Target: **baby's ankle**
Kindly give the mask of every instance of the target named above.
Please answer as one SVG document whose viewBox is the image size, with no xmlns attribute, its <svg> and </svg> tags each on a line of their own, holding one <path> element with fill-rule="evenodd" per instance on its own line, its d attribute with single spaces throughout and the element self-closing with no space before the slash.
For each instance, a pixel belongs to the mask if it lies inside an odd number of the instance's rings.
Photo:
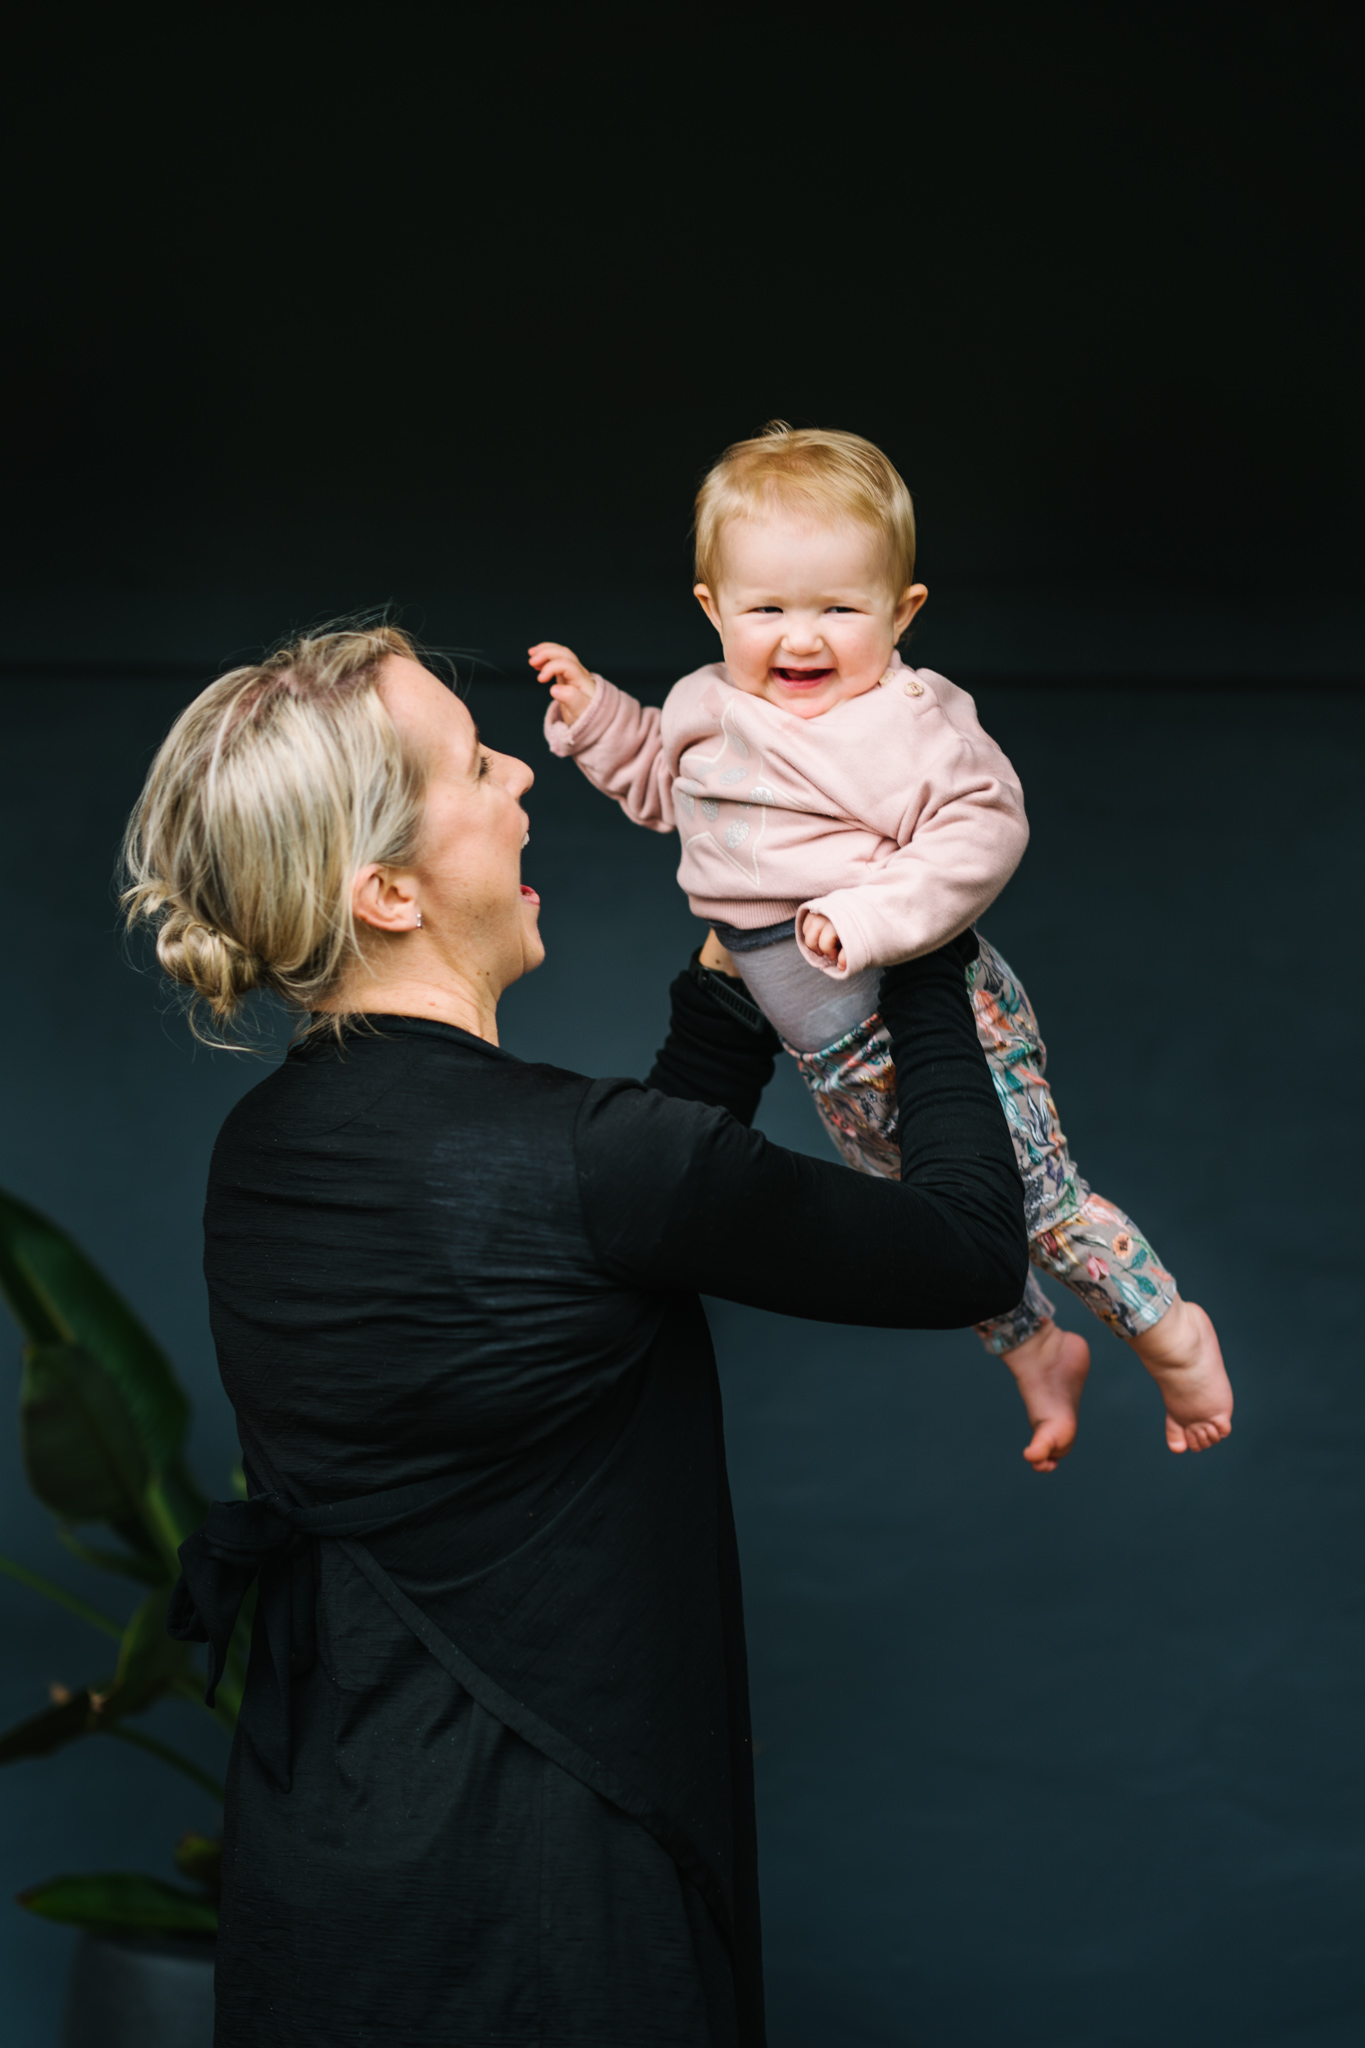
<svg viewBox="0 0 1365 2048">
<path fill-rule="evenodd" d="M 1200 1318 L 1191 1312 L 1190 1306 L 1177 1294 L 1159 1320 L 1130 1340 L 1132 1347 L 1150 1372 L 1177 1371 L 1198 1361 L 1203 1346 L 1203 1332 Z"/>
</svg>

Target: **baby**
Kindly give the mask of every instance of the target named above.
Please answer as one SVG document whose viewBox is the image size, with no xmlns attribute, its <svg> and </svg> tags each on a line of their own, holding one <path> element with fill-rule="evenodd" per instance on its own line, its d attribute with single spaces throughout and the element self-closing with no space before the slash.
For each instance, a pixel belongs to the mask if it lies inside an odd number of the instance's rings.
<svg viewBox="0 0 1365 2048">
<path fill-rule="evenodd" d="M 696 504 L 696 596 L 720 636 L 724 659 L 680 680 L 660 710 L 642 706 L 554 642 L 529 649 L 531 664 L 552 689 L 546 737 L 637 823 L 681 835 L 679 879 L 694 912 L 712 926 L 699 965 L 739 977 L 790 1051 L 841 1156 L 864 1172 L 899 1173 L 894 1086 L 887 1035 L 876 1014 L 880 968 L 937 948 L 974 925 L 1009 879 L 1027 844 L 1022 792 L 1006 757 L 980 727 L 971 697 L 934 672 L 905 666 L 895 648 L 929 593 L 913 579 L 915 528 L 910 494 L 889 459 L 860 436 L 774 425 L 729 449 L 704 479 Z M 1091 1192 L 1071 1159 L 1045 1075 L 1045 1048 L 1027 995 L 1007 964 L 983 938 L 968 977 L 972 1006 L 1024 1179 L 1031 1263 L 1063 1283 L 1135 1350 L 1163 1393 L 1170 1450 L 1207 1449 L 1230 1432 L 1233 1396 L 1210 1317 L 1182 1297 L 1145 1236 L 1122 1210 Z M 978 1331 L 1014 1374 L 1034 1432 L 1024 1455 L 1038 1472 L 1052 1471 L 1071 1446 L 1090 1354 L 1085 1339 L 1056 1325 L 1051 1302 L 1031 1272 L 1023 1302 Z"/>
</svg>

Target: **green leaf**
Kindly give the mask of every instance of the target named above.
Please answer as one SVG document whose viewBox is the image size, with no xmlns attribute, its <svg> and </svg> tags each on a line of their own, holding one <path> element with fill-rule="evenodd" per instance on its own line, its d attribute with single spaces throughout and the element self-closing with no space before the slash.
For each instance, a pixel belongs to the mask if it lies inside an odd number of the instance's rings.
<svg viewBox="0 0 1365 2048">
<path fill-rule="evenodd" d="M 32 1912 L 47 1919 L 100 1932 L 210 1934 L 217 1932 L 218 1908 L 204 1898 L 140 1873 L 111 1872 L 56 1878 L 18 1893 L 18 1902 Z"/>
<path fill-rule="evenodd" d="M 190 1832 L 182 1835 L 174 1851 L 175 1865 L 181 1876 L 206 1888 L 216 1897 L 221 1884 L 222 1864 L 222 1839 Z"/>
<path fill-rule="evenodd" d="M 140 1556 L 131 1551 L 115 1551 L 88 1544 L 77 1537 L 71 1528 L 59 1524 L 57 1532 L 62 1543 L 77 1558 L 91 1565 L 152 1586 L 166 1584 L 168 1577 L 167 1568 L 158 1556 Z"/>
<path fill-rule="evenodd" d="M 46 1755 L 70 1742 L 95 1732 L 99 1722 L 100 1705 L 108 1689 L 86 1687 L 12 1728 L 0 1738 L 0 1764 Z"/>
<path fill-rule="evenodd" d="M 176 1550 L 183 1541 L 202 1526 L 209 1512 L 209 1502 L 195 1480 L 183 1458 L 177 1454 L 165 1468 L 151 1490 L 151 1497 L 163 1533 L 169 1540 L 172 1550 Z"/>
<path fill-rule="evenodd" d="M 8 1194 L 0 1193 L 0 1289 L 30 1344 L 80 1343 L 96 1357 L 122 1392 L 153 1468 L 166 1470 L 184 1443 L 191 1407 L 166 1356 L 130 1308 L 71 1238 L 37 1211 Z"/>
<path fill-rule="evenodd" d="M 193 1678 L 193 1646 L 170 1638 L 166 1625 L 170 1588 L 162 1588 L 149 1594 L 135 1612 L 123 1636 L 114 1684 L 109 1695 L 106 1711 L 112 1720 L 143 1711 L 178 1685 Z"/>
<path fill-rule="evenodd" d="M 142 1514 L 144 1491 L 151 1477 L 150 1459 L 135 1420 L 117 1384 L 90 1352 L 75 1342 L 32 1343 L 25 1351 L 20 1397 L 21 1444 L 27 1476 L 35 1494 L 52 1511 L 70 1522 L 117 1520 Z"/>
</svg>

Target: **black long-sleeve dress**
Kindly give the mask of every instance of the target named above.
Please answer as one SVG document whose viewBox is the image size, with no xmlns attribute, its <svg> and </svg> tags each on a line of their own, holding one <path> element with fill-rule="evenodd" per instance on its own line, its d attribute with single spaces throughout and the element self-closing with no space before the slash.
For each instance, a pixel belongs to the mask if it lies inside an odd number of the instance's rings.
<svg viewBox="0 0 1365 2048">
<path fill-rule="evenodd" d="M 1017 1300 L 1027 1260 L 1018 1178 L 952 948 L 885 977 L 904 1135 L 901 1185 L 786 1152 L 747 1129 L 772 1051 L 680 976 L 669 1039 L 647 1088 L 525 1063 L 457 1028 L 403 1017 L 299 1047 L 229 1115 L 214 1152 L 206 1211 L 206 1271 L 222 1378 L 237 1415 L 254 1502 L 221 1509 L 186 1549 L 180 1623 L 223 1643 L 243 1587 L 260 1566 L 260 1603 L 228 1795 L 217 2048 L 569 2048 L 761 2048 L 764 2039 L 744 1637 L 714 1359 L 699 1292 L 844 1324 L 937 1327 L 971 1323 Z"/>
</svg>

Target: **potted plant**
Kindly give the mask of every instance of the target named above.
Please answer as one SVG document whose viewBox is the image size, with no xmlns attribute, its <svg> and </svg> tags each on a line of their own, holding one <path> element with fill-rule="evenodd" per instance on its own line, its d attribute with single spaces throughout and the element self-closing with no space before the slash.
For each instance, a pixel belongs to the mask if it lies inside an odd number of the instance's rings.
<svg viewBox="0 0 1365 2048">
<path fill-rule="evenodd" d="M 70 1237 L 29 1206 L 0 1191 L 0 1291 L 25 1337 L 19 1405 L 22 1456 L 29 1485 L 56 1519 L 56 1536 L 71 1554 L 135 1585 L 139 1595 L 130 1615 L 105 1613 L 25 1563 L 0 1555 L 0 1571 L 75 1615 L 110 1642 L 106 1663 L 96 1678 L 74 1690 L 53 1686 L 47 1706 L 0 1736 L 0 1763 L 51 1754 L 76 1741 L 103 1736 L 148 1752 L 222 1803 L 223 1786 L 190 1757 L 135 1724 L 157 1701 L 179 1697 L 213 1718 L 230 1739 L 240 1704 L 250 1623 L 247 1603 L 213 1709 L 206 1708 L 196 1649 L 169 1638 L 166 1609 L 179 1570 L 178 1547 L 204 1520 L 208 1506 L 183 1454 L 191 1407 L 168 1359 L 132 1311 Z M 208 2048 L 212 2035 L 212 1965 L 220 1858 L 217 1839 L 186 1833 L 172 1852 L 182 1884 L 129 1870 L 60 1876 L 35 1883 L 18 1896 L 28 1911 L 84 1930 L 73 1973 L 64 2047 Z"/>
</svg>

